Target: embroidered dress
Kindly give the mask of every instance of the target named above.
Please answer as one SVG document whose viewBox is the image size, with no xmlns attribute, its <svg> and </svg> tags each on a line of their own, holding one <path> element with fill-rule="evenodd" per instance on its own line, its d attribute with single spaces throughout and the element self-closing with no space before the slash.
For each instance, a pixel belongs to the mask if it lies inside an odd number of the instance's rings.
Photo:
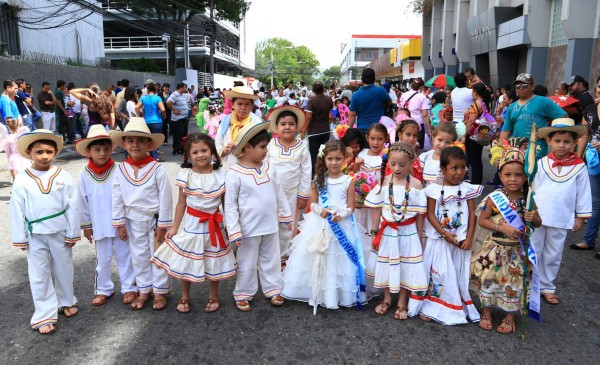
<svg viewBox="0 0 600 365">
<path fill-rule="evenodd" d="M 427 220 L 424 227 L 427 238 L 424 254 L 424 261 L 429 287 L 426 292 L 411 293 L 409 304 L 409 316 L 415 316 L 420 313 L 443 324 L 450 325 L 467 323 L 467 317 L 473 321 L 479 321 L 479 314 L 472 301 L 468 289 L 470 274 L 471 251 L 461 249 L 446 242 Z M 467 200 L 475 198 L 481 194 L 484 187 L 463 182 L 456 186 L 444 186 L 431 183 L 424 191 L 427 197 L 436 200 L 436 216 L 446 231 L 454 232 L 459 242 L 466 239 L 468 226 L 468 207 Z M 444 191 L 444 200 L 447 211 L 447 219 L 443 214 L 440 202 L 442 189 Z M 461 195 L 460 199 L 458 193 L 460 189 Z"/>
<path fill-rule="evenodd" d="M 366 275 L 374 278 L 374 288 L 388 288 L 393 293 L 398 293 L 403 288 L 413 291 L 425 291 L 428 286 L 423 258 L 423 252 L 414 220 L 417 215 L 426 213 L 427 204 L 424 190 L 410 189 L 408 203 L 402 220 L 402 214 L 392 212 L 389 196 L 389 187 L 381 188 L 377 186 L 370 192 L 365 201 L 365 205 L 374 208 L 382 208 L 382 217 L 386 222 L 400 223 L 413 220 L 409 225 L 399 225 L 396 230 L 390 226 L 385 227 L 382 232 L 378 250 L 371 249 L 367 262 Z M 406 186 L 394 185 L 393 192 L 395 198 L 394 203 L 396 211 L 401 211 Z"/>
<path fill-rule="evenodd" d="M 360 166 L 360 171 L 368 174 L 374 177 L 375 181 L 380 181 L 381 175 L 382 156 L 370 156 L 368 153 L 370 149 L 363 149 L 356 157 L 364 159 L 364 163 Z M 372 209 L 368 207 L 356 208 L 354 214 L 358 225 L 366 234 L 370 234 L 373 229 L 372 219 L 373 213 Z M 371 236 L 366 236 L 364 240 L 370 240 Z M 366 254 L 370 251 L 367 247 L 365 254 Z M 357 196 L 357 202 L 359 200 Z"/>
<path fill-rule="evenodd" d="M 22 135 L 29 132 L 29 128 L 25 126 L 18 128 L 16 133 L 9 133 L 8 129 L 4 125 L 0 124 L 0 151 L 5 150 L 6 156 L 8 162 L 7 169 L 13 171 L 18 172 L 22 171 L 31 166 L 31 161 L 21 156 L 17 148 L 17 140 Z"/>
<path fill-rule="evenodd" d="M 317 278 L 320 288 L 317 304 L 330 309 L 336 309 L 340 306 L 350 307 L 356 305 L 358 291 L 356 279 L 357 268 L 334 235 L 328 222 L 317 214 L 310 212 L 304 216 L 304 220 L 300 224 L 300 234 L 295 237 L 289 250 L 289 258 L 285 269 L 282 275 L 283 290 L 282 295 L 289 299 L 308 302 L 312 307 L 316 304 L 312 301 L 313 292 L 313 275 L 322 274 Z M 330 202 L 329 209 L 340 211 L 347 208 L 347 201 L 348 187 L 351 181 L 350 177 L 345 175 L 336 179 L 327 178 L 327 190 Z M 353 244 L 354 250 L 361 250 L 361 238 L 352 215 L 337 223 Z M 314 241 L 314 236 L 325 230 L 328 244 L 325 252 L 315 252 L 311 245 Z M 319 271 L 314 264 L 319 259 L 317 255 L 323 255 L 323 268 Z M 360 303 L 366 303 L 366 297 L 364 293 L 360 293 Z"/>
<path fill-rule="evenodd" d="M 422 168 L 423 179 L 424 185 L 427 186 L 434 183 L 437 184 L 442 184 L 443 178 L 440 167 L 440 161 L 433 159 L 434 149 L 419 155 L 419 160 L 423 169 Z"/>
<path fill-rule="evenodd" d="M 484 242 L 482 248 L 473 254 L 471 261 L 472 280 L 477 288 L 482 305 L 487 307 L 496 306 L 507 312 L 514 312 L 520 310 L 522 303 L 523 286 L 525 270 L 523 257 L 524 253 L 518 240 L 513 240 L 498 232 L 490 234 Z M 507 224 L 495 205 L 494 205 L 490 219 L 493 223 L 501 225 Z M 523 220 L 523 211 L 518 213 Z M 487 196 L 480 205 L 487 202 Z"/>
<path fill-rule="evenodd" d="M 172 277 L 193 282 L 202 282 L 206 279 L 213 281 L 226 279 L 235 275 L 236 264 L 234 255 L 224 230 L 220 210 L 221 200 L 225 190 L 224 170 L 218 170 L 208 174 L 197 173 L 188 167 L 179 171 L 176 180 L 176 185 L 181 188 L 186 196 L 186 202 L 187 208 L 183 218 L 183 231 L 166 241 L 155 253 L 151 261 L 163 269 Z M 220 233 L 216 232 L 215 227 Z"/>
</svg>

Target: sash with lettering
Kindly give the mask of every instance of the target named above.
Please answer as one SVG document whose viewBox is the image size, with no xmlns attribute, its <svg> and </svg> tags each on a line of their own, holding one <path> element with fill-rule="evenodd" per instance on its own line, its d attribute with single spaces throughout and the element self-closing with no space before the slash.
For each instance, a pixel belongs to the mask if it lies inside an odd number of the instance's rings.
<svg viewBox="0 0 600 365">
<path fill-rule="evenodd" d="M 528 307 L 528 316 L 540 322 L 541 322 L 540 301 L 540 291 L 538 271 L 538 264 L 537 255 L 532 244 L 529 244 L 529 249 L 525 251 L 525 245 L 524 234 L 519 239 L 523 252 L 527 252 L 527 256 L 533 267 L 533 274 L 531 280 L 531 284 Z M 510 207 L 509 200 L 501 191 L 497 190 L 490 194 L 490 198 L 502 215 L 506 222 L 515 228 L 525 233 L 525 224 L 517 212 Z"/>
<path fill-rule="evenodd" d="M 362 247 L 357 248 L 351 241 L 338 223 L 332 221 L 333 215 L 329 214 L 327 218 L 327 221 L 334 235 L 346 253 L 351 262 L 356 266 L 356 283 L 357 289 L 356 300 L 358 308 L 362 309 L 361 293 L 366 293 L 366 286 L 364 262 L 362 255 Z M 321 206 L 324 208 L 329 208 L 329 196 L 326 187 L 319 189 L 319 194 L 321 202 Z M 350 217 L 353 221 L 353 216 Z"/>
</svg>

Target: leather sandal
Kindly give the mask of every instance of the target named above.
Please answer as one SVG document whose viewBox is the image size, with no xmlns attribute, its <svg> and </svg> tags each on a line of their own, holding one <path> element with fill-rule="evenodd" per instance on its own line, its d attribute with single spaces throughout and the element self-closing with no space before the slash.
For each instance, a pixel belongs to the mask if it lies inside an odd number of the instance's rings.
<svg viewBox="0 0 600 365">
<path fill-rule="evenodd" d="M 133 310 L 140 310 L 144 309 L 147 303 L 147 302 L 150 298 L 148 294 L 144 294 L 146 295 L 146 297 L 142 297 L 142 295 L 139 296 L 130 304 Z"/>
<path fill-rule="evenodd" d="M 164 295 L 158 296 L 160 297 L 155 296 L 152 304 L 153 310 L 158 311 L 163 310 L 168 307 L 168 302 L 165 296 Z"/>
<path fill-rule="evenodd" d="M 212 313 L 218 311 L 220 308 L 220 301 L 219 299 L 215 299 L 209 298 L 208 301 L 207 305 L 205 307 L 204 311 L 207 313 Z M 213 309 L 211 309 L 216 303 L 217 307 Z"/>
<path fill-rule="evenodd" d="M 123 294 L 123 299 L 122 303 L 128 305 L 126 304 L 130 304 L 138 297 L 138 293 L 136 292 L 127 292 Z"/>
<path fill-rule="evenodd" d="M 391 303 L 388 303 L 382 300 L 376 307 L 375 310 L 375 312 L 377 315 L 384 316 L 388 314 L 391 306 Z M 380 311 L 378 311 L 378 308 L 383 309 Z"/>
<path fill-rule="evenodd" d="M 479 323 L 479 327 L 487 331 L 491 331 L 493 328 L 493 324 L 491 316 L 485 315 L 484 317 L 483 315 Z M 483 325 L 484 321 L 489 321 L 489 326 L 485 326 Z"/>
<path fill-rule="evenodd" d="M 505 334 L 514 333 L 516 329 L 516 327 L 514 321 L 511 321 L 507 319 L 504 319 L 501 324 L 497 327 L 497 332 Z"/>
<path fill-rule="evenodd" d="M 407 307 L 403 306 L 397 306 L 397 308 L 393 316 L 393 319 L 398 320 L 407 320 L 408 318 L 408 316 Z M 402 312 L 406 313 L 406 318 L 401 318 L 401 313 L 404 313 Z"/>
<path fill-rule="evenodd" d="M 113 294 L 109 295 L 109 296 L 101 294 L 98 294 L 93 297 L 91 304 L 94 306 L 101 306 L 105 304 L 109 298 L 113 296 Z"/>
<path fill-rule="evenodd" d="M 237 309 L 243 312 L 248 312 L 252 310 L 252 308 L 249 301 L 245 300 L 240 300 L 242 301 L 237 301 L 236 304 Z"/>
<path fill-rule="evenodd" d="M 60 307 L 58 310 L 58 312 L 63 314 L 66 316 L 64 317 L 70 318 L 75 316 L 78 314 L 78 310 L 74 312 L 71 312 L 70 310 L 78 307 L 75 305 L 68 307 Z"/>
<path fill-rule="evenodd" d="M 180 298 L 177 303 L 177 307 L 176 308 L 177 312 L 184 314 L 189 313 L 191 310 L 190 302 L 189 299 L 182 299 Z M 184 305 L 184 309 L 182 310 L 180 309 L 180 305 Z"/>
<path fill-rule="evenodd" d="M 559 298 L 553 293 L 544 293 L 546 294 L 542 294 L 542 298 L 549 304 L 554 305 L 558 305 L 560 302 Z"/>
<path fill-rule="evenodd" d="M 276 306 L 278 307 L 283 305 L 285 301 L 283 297 L 280 295 L 276 295 L 272 297 L 271 296 L 270 301 L 271 305 Z"/>
</svg>

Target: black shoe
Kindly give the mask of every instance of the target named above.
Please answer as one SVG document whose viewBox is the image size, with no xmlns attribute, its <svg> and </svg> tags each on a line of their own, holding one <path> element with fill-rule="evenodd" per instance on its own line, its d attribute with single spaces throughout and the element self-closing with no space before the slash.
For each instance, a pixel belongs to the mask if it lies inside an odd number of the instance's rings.
<svg viewBox="0 0 600 365">
<path fill-rule="evenodd" d="M 574 243 L 576 244 L 572 244 L 568 247 L 573 250 L 594 250 L 594 247 L 590 246 L 586 244 L 587 247 L 582 247 L 578 245 L 580 244 Z M 584 242 L 583 244 L 585 244 Z"/>
<path fill-rule="evenodd" d="M 596 259 L 600 260 L 600 252 L 598 253 L 596 253 L 594 257 Z"/>
</svg>

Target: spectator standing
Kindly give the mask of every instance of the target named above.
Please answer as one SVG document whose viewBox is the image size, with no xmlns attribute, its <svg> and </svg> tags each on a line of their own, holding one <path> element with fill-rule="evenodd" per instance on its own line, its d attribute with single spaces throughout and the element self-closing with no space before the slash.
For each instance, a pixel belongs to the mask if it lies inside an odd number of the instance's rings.
<svg viewBox="0 0 600 365">
<path fill-rule="evenodd" d="M 160 97 L 156 93 L 156 87 L 154 83 L 148 83 L 146 86 L 146 95 L 143 95 L 137 102 L 135 109 L 137 115 L 143 117 L 151 133 L 163 133 L 163 119 L 165 115 L 165 107 Z M 159 152 L 157 148 L 156 150 L 151 151 L 151 156 L 159 161 L 162 162 L 158 157 Z M 130 114 L 130 118 L 135 116 Z"/>
<path fill-rule="evenodd" d="M 468 88 L 472 88 L 472 86 L 483 81 L 476 75 L 475 71 L 472 67 L 468 67 L 465 71 L 464 73 L 467 79 L 467 84 Z"/>
<path fill-rule="evenodd" d="M 467 110 L 472 104 L 474 100 L 472 94 L 471 90 L 467 86 L 467 78 L 464 73 L 458 73 L 454 78 L 456 86 L 451 92 L 451 96 L 453 111 L 453 119 L 455 122 L 460 121 L 464 121 L 465 115 L 464 115 Z"/>
<path fill-rule="evenodd" d="M 311 89 L 314 94 L 309 100 L 305 109 L 306 115 L 306 122 L 301 133 L 301 139 L 304 139 L 308 134 L 309 150 L 311 157 L 312 169 L 314 174 L 316 161 L 320 146 L 328 141 L 330 136 L 330 124 L 334 119 L 332 111 L 333 107 L 333 103 L 330 97 L 324 94 L 325 90 L 323 83 L 320 81 L 315 81 Z"/>
<path fill-rule="evenodd" d="M 375 85 L 375 71 L 370 68 L 365 68 L 362 73 L 363 86 L 357 92 L 353 94 L 353 99 L 350 105 L 350 115 L 348 121 L 348 125 L 352 128 L 356 122 L 357 128 L 365 134 L 371 124 L 378 123 L 381 117 L 384 115 L 386 106 L 390 106 L 391 100 L 389 95 L 383 87 Z"/>
<path fill-rule="evenodd" d="M 279 107 L 285 105 L 287 102 L 287 98 L 284 94 L 284 90 L 280 89 L 279 91 L 278 89 L 278 93 L 277 97 L 274 98 L 276 102 L 276 107 Z"/>
<path fill-rule="evenodd" d="M 283 92 L 283 96 L 285 96 L 289 101 L 291 93 L 295 93 L 294 86 L 294 85 L 291 81 L 289 84 L 288 82 L 288 86 Z"/>
<path fill-rule="evenodd" d="M 79 99 L 82 104 L 87 105 L 88 123 L 87 127 L 98 124 L 103 125 L 107 131 L 114 128 L 115 120 L 114 105 L 110 98 L 101 92 L 100 87 L 96 84 L 91 84 L 90 88 L 71 89 L 71 93 L 75 98 Z"/>
<path fill-rule="evenodd" d="M 176 86 L 176 90 L 171 94 L 167 100 L 167 106 L 171 113 L 171 118 L 173 133 L 173 144 L 172 142 L 173 149 L 172 153 L 175 155 L 182 155 L 184 152 L 181 144 L 182 138 L 188 134 L 188 124 L 189 120 L 188 118 L 189 112 L 187 99 L 184 95 L 187 86 L 182 82 L 179 82 Z"/>
<path fill-rule="evenodd" d="M 420 129 L 418 137 L 418 141 L 420 148 L 424 151 L 428 150 L 431 144 L 429 136 L 433 131 L 429 116 L 429 111 L 431 108 L 431 103 L 428 97 L 418 90 L 424 86 L 424 83 L 422 79 L 414 79 L 411 84 L 411 90 L 402 94 L 399 104 L 400 108 L 404 108 L 410 110 L 411 119 L 415 120 L 419 125 Z"/>
<path fill-rule="evenodd" d="M 465 114 L 465 120 L 466 130 L 469 131 L 471 127 L 483 114 L 487 109 L 490 99 L 489 91 L 486 86 L 482 82 L 472 85 L 472 94 L 474 101 Z M 471 184 L 480 185 L 483 179 L 483 165 L 481 157 L 482 157 L 483 145 L 479 144 L 471 139 L 468 133 L 465 136 L 465 144 L 467 159 L 467 166 L 470 170 L 471 176 Z"/>
<path fill-rule="evenodd" d="M 33 106 L 32 101 L 26 92 L 26 83 L 24 79 L 19 79 L 16 81 L 18 89 L 14 99 L 22 119 L 23 124 L 28 127 L 31 131 L 35 130 L 35 125 L 33 121 L 33 114 L 32 110 Z"/>
<path fill-rule="evenodd" d="M 72 134 L 68 119 L 64 101 L 64 92 L 66 89 L 66 82 L 63 80 L 58 80 L 56 86 L 56 90 L 53 92 L 56 98 L 55 107 L 55 111 L 57 127 L 58 132 L 64 137 L 65 144 L 69 144 L 73 143 L 74 139 L 74 135 Z"/>
<path fill-rule="evenodd" d="M 56 132 L 55 117 L 55 108 L 56 98 L 50 89 L 50 85 L 48 81 L 44 81 L 41 85 L 41 90 L 37 97 L 39 105 L 41 111 L 42 127 L 53 132 Z"/>
<path fill-rule="evenodd" d="M 573 75 L 569 80 L 568 84 L 570 95 L 578 100 L 578 102 L 574 104 L 564 108 L 567 112 L 569 114 L 569 118 L 573 119 L 577 123 L 575 124 L 580 124 L 582 121 L 583 111 L 590 105 L 594 104 L 594 98 L 589 90 L 589 85 L 587 81 L 582 77 L 578 75 Z"/>
<path fill-rule="evenodd" d="M 2 124 L 6 125 L 6 118 L 15 119 L 22 119 L 18 109 L 17 105 L 13 99 L 14 99 L 17 93 L 18 89 L 17 83 L 12 80 L 5 80 L 3 84 L 3 93 L 0 97 L 0 115 L 2 118 Z"/>
<path fill-rule="evenodd" d="M 171 111 L 169 108 L 165 108 L 165 114 L 163 120 L 163 132 L 165 139 L 163 144 L 164 146 L 168 145 L 168 138 L 169 134 L 172 134 L 171 119 Z M 166 102 L 171 94 L 170 89 L 170 84 L 165 82 L 162 86 L 161 90 L 158 94 L 161 100 L 165 106 Z"/>
</svg>

